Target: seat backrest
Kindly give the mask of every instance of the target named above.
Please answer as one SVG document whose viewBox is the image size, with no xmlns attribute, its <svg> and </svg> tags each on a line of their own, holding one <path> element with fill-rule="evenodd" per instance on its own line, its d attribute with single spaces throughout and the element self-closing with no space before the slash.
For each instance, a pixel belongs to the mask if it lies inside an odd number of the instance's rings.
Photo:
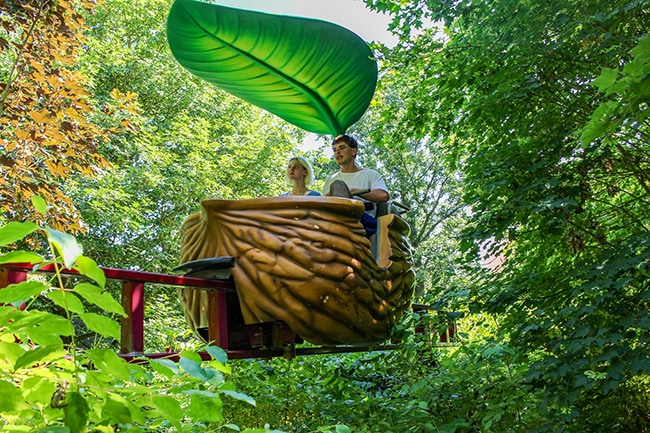
<svg viewBox="0 0 650 433">
<path fill-rule="evenodd" d="M 409 208 L 395 201 L 390 200 L 386 202 L 376 203 L 377 232 L 369 237 L 371 244 L 371 251 L 376 262 L 379 263 L 380 259 L 380 244 L 379 240 L 381 235 L 381 226 L 380 217 L 392 214 L 401 215 L 410 210 Z"/>
<path fill-rule="evenodd" d="M 377 208 L 376 211 L 376 216 L 378 217 L 383 215 L 394 214 L 401 215 L 410 210 L 409 208 L 405 206 L 400 203 L 390 200 L 386 202 L 376 203 Z"/>
</svg>

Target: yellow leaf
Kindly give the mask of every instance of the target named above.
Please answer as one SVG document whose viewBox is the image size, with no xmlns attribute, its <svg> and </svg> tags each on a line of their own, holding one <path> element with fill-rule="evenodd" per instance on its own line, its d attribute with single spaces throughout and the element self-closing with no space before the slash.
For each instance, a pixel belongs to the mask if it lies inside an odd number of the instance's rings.
<svg viewBox="0 0 650 433">
<path fill-rule="evenodd" d="M 28 132 L 21 130 L 16 130 L 15 133 L 19 140 L 25 140 L 29 139 L 30 135 Z"/>
<path fill-rule="evenodd" d="M 44 162 L 48 169 L 51 173 L 55 173 L 56 171 L 56 165 L 52 162 L 48 160 L 45 160 Z"/>
<path fill-rule="evenodd" d="M 48 111 L 45 109 L 40 111 L 32 110 L 29 113 L 30 117 L 35 121 L 39 123 L 47 123 L 49 120 L 49 115 Z"/>
<path fill-rule="evenodd" d="M 57 144 L 58 144 L 62 141 L 66 141 L 64 135 L 60 133 L 61 132 L 57 129 L 53 129 L 48 135 L 49 138 Z"/>
<path fill-rule="evenodd" d="M 47 80 L 48 82 L 52 87 L 55 90 L 61 87 L 61 81 L 60 77 L 54 75 L 50 75 Z"/>
<path fill-rule="evenodd" d="M 46 77 L 39 71 L 35 71 L 32 73 L 32 77 L 38 82 L 42 82 L 46 80 Z"/>
<path fill-rule="evenodd" d="M 42 74 L 44 73 L 44 70 L 43 65 L 37 62 L 33 59 L 31 59 L 29 63 L 35 70 Z"/>
<path fill-rule="evenodd" d="M 65 110 L 65 114 L 69 116 L 71 119 L 72 120 L 76 120 L 81 118 L 78 111 L 71 107 L 70 107 Z"/>
</svg>

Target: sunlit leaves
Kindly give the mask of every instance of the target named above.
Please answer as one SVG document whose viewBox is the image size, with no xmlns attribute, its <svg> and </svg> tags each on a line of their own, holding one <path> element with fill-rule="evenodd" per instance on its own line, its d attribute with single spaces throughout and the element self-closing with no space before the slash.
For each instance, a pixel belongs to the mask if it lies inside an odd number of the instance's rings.
<svg viewBox="0 0 650 433">
<path fill-rule="evenodd" d="M 47 285 L 40 281 L 30 281 L 22 283 L 10 285 L 0 291 L 0 303 L 8 304 L 20 301 L 25 301 L 35 296 L 48 289 Z"/>
<path fill-rule="evenodd" d="M 647 102 L 650 97 L 650 67 L 648 61 L 650 54 L 650 37 L 646 35 L 639 39 L 638 43 L 630 52 L 632 58 L 627 62 L 620 72 L 618 68 L 603 68 L 599 76 L 590 83 L 603 94 L 604 99 L 592 114 L 590 120 L 582 130 L 581 141 L 584 147 L 597 140 L 610 138 L 613 134 L 638 131 L 643 133 L 643 123 L 650 114 L 650 107 L 647 106 Z"/>
<path fill-rule="evenodd" d="M 0 228 L 0 246 L 4 246 L 22 239 L 26 236 L 34 232 L 39 229 L 38 225 L 34 223 L 28 222 L 20 223 L 22 222 L 11 222 Z"/>
<path fill-rule="evenodd" d="M 102 336 L 109 338 L 116 339 L 120 339 L 120 327 L 119 323 L 106 316 L 94 313 L 83 313 L 78 315 L 90 330 Z"/>
<path fill-rule="evenodd" d="M 114 350 L 106 349 L 92 349 L 85 352 L 85 353 L 98 369 L 102 370 L 111 369 L 114 377 L 124 381 L 128 381 L 130 377 L 130 369 L 127 363 L 123 359 L 118 357 Z"/>
<path fill-rule="evenodd" d="M 105 425 L 142 429 L 157 428 L 168 423 L 181 431 L 189 422 L 203 431 L 209 423 L 223 421 L 222 394 L 253 405 L 253 400 L 224 381 L 223 373 L 227 372 L 225 351 L 217 348 L 209 349 L 215 358 L 205 363 L 197 352 L 185 351 L 181 358 L 182 369 L 169 359 L 151 360 L 151 369 L 128 363 L 111 348 L 95 347 L 87 350 L 77 343 L 82 329 L 108 341 L 121 338 L 119 323 L 112 318 L 112 313 L 124 315 L 122 306 L 102 289 L 87 282 L 82 282 L 71 288 L 57 287 L 35 280 L 11 285 L 0 289 L 0 351 L 3 355 L 0 360 L 0 425 L 4 431 L 81 432 L 90 430 L 105 431 Z M 49 229 L 49 241 L 58 243 L 55 250 L 69 257 L 78 254 L 75 239 Z M 77 255 L 77 266 L 100 281 L 106 280 L 93 260 Z M 45 294 L 40 300 L 47 300 L 60 311 L 60 315 L 38 310 L 35 298 Z M 16 251 L 3 257 L 23 258 L 27 252 Z M 11 305 L 22 301 L 29 301 L 19 309 Z M 88 310 L 97 308 L 104 311 L 100 314 Z M 56 275 L 52 282 L 62 282 Z"/>
<path fill-rule="evenodd" d="M 152 401 L 155 406 L 160 412 L 160 413 L 165 414 L 166 417 L 175 428 L 179 430 L 181 429 L 180 424 L 181 419 L 184 417 L 184 413 L 178 400 L 171 396 L 157 395 L 152 398 Z"/>
<path fill-rule="evenodd" d="M 0 401 L 0 409 L 3 413 L 7 413 L 27 408 L 27 404 L 22 400 L 22 394 L 18 388 L 11 382 L 3 380 L 0 380 L 0 393 L 3 397 Z"/>
<path fill-rule="evenodd" d="M 80 299 L 71 293 L 67 293 L 62 290 L 54 290 L 47 293 L 47 297 L 58 306 L 63 309 L 67 310 L 72 313 L 80 315 L 84 314 L 85 310 L 84 306 Z"/>
<path fill-rule="evenodd" d="M 53 345 L 62 344 L 61 336 L 72 336 L 73 330 L 68 320 L 60 316 L 46 312 L 36 311 L 26 312 L 20 311 L 16 311 L 5 316 L 12 322 L 6 326 L 5 331 L 9 335 L 14 334 L 17 338 L 34 342 L 35 344 L 48 346 Z"/>
<path fill-rule="evenodd" d="M 617 81 L 619 74 L 616 69 L 604 68 L 601 73 L 602 74 L 591 83 L 595 86 L 598 87 L 601 92 L 607 92 L 610 87 Z"/>
<path fill-rule="evenodd" d="M 105 288 L 106 278 L 104 272 L 102 271 L 94 260 L 88 257 L 84 256 L 79 256 L 76 260 L 76 264 L 75 269 L 79 271 L 80 274 L 90 278 L 98 284 L 100 288 Z"/>
<path fill-rule="evenodd" d="M 67 233 L 58 231 L 50 228 L 45 228 L 48 236 L 48 241 L 54 246 L 61 256 L 64 264 L 66 268 L 71 268 L 75 262 L 83 253 L 82 247 L 77 241 L 75 237 Z"/>
<path fill-rule="evenodd" d="M 37 211 L 44 215 L 46 214 L 47 210 L 47 205 L 45 201 L 42 197 L 35 195 L 33 196 L 32 197 L 32 204 Z"/>
<path fill-rule="evenodd" d="M 94 285 L 82 282 L 82 283 L 77 284 L 73 290 L 89 302 L 97 306 L 105 312 L 118 314 L 125 317 L 126 315 L 121 304 L 116 301 L 108 292 L 102 291 L 102 289 Z"/>
<path fill-rule="evenodd" d="M 12 220 L 23 220 L 31 209 L 30 200 L 33 196 L 41 196 L 53 207 L 45 217 L 54 228 L 76 232 L 82 229 L 76 209 L 61 187 L 61 183 L 73 173 L 92 175 L 95 169 L 106 165 L 104 158 L 97 153 L 97 147 L 107 133 L 92 123 L 91 117 L 93 113 L 86 88 L 86 77 L 75 70 L 77 56 L 84 28 L 83 19 L 68 2 L 50 2 L 44 0 L 33 2 L 27 7 L 2 6 L 4 32 L 0 38 L 4 42 L 18 42 L 0 44 L 3 58 L 12 62 L 0 99 L 0 145 L 3 149 L 0 174 L 0 209 Z M 40 212 L 44 213 L 43 202 L 38 200 L 35 204 Z"/>
</svg>

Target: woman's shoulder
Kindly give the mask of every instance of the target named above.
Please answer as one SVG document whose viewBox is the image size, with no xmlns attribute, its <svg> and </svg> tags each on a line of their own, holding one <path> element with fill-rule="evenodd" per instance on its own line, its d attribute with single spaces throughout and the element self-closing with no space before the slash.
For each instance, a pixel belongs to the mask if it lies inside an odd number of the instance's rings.
<svg viewBox="0 0 650 433">
<path fill-rule="evenodd" d="M 304 195 L 309 196 L 321 196 L 321 193 L 318 191 L 312 190 L 310 190 Z"/>
</svg>

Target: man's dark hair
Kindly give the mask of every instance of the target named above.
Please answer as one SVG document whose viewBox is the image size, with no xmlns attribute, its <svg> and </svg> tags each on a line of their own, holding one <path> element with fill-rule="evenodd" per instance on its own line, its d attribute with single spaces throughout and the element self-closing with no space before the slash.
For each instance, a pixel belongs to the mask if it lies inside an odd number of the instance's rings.
<svg viewBox="0 0 650 433">
<path fill-rule="evenodd" d="M 353 148 L 357 148 L 359 147 L 357 142 L 355 139 L 348 135 L 343 134 L 335 137 L 332 143 L 332 145 L 333 145 L 339 142 L 343 142 L 347 144 L 349 147 Z"/>
</svg>

